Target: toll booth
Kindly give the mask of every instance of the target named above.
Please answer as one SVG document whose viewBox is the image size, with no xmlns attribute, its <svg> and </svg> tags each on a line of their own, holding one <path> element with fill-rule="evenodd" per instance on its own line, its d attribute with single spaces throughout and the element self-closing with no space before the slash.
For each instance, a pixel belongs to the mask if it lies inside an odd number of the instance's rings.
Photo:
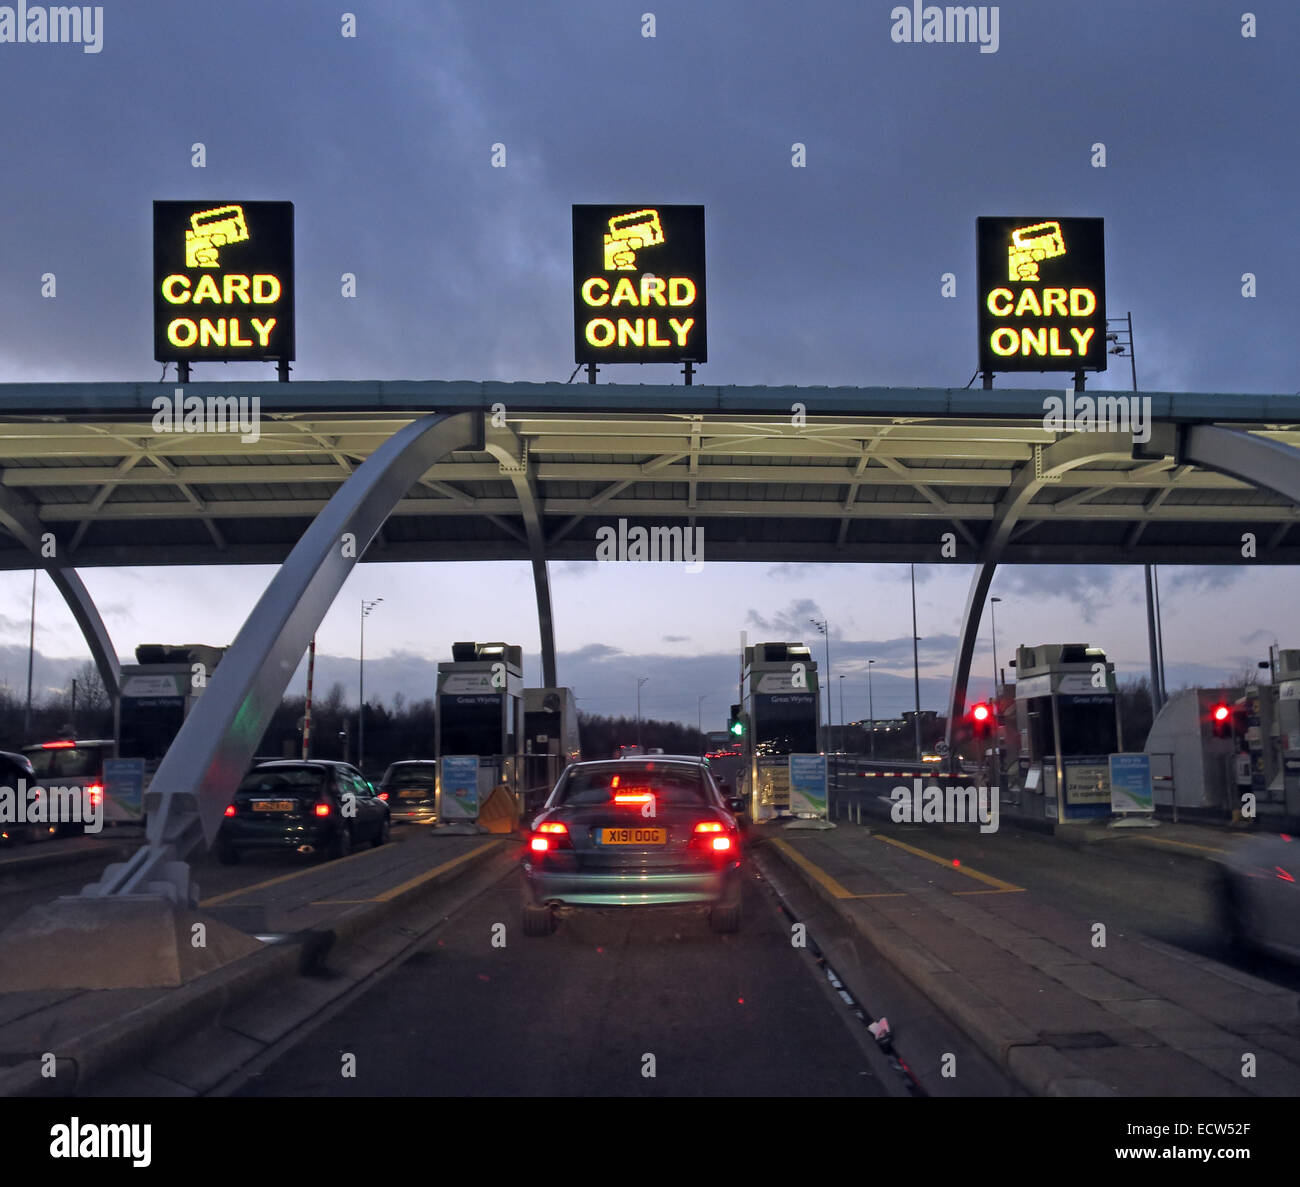
<svg viewBox="0 0 1300 1187">
<path fill-rule="evenodd" d="M 1107 660 L 1103 649 L 1085 644 L 1047 644 L 1017 648 L 1015 695 L 1016 738 L 1006 740 L 1017 751 L 1016 760 L 1018 814 L 1061 822 L 1107 819 L 1111 816 L 1109 755 L 1122 751 L 1123 741 L 1113 663 Z"/>
<path fill-rule="evenodd" d="M 755 823 L 790 813 L 789 755 L 818 753 L 819 687 L 817 666 L 806 644 L 790 642 L 768 642 L 745 647 L 741 681 L 742 759 L 737 776 L 736 794 L 749 800 L 748 814 Z"/>
<path fill-rule="evenodd" d="M 544 801 L 565 767 L 581 758 L 579 731 L 575 696 L 570 688 L 529 688 L 524 690 L 524 758 L 523 791 L 526 808 L 530 809 L 537 800 Z"/>
<path fill-rule="evenodd" d="M 435 726 L 435 756 L 438 761 L 437 809 L 439 822 L 478 821 L 488 824 L 501 820 L 504 804 L 516 818 L 522 809 L 521 796 L 524 721 L 523 706 L 522 648 L 502 643 L 455 642 L 452 660 L 438 663 Z"/>
<path fill-rule="evenodd" d="M 141 644 L 135 650 L 137 664 L 121 666 L 120 693 L 115 705 L 114 730 L 116 760 L 106 771 L 105 804 L 106 820 L 138 820 L 149 811 L 149 789 L 156 770 L 198 700 L 227 648 L 200 644 L 173 645 Z"/>
<path fill-rule="evenodd" d="M 1276 739 L 1282 772 L 1283 807 L 1286 816 L 1300 822 L 1300 649 L 1277 650 L 1274 669 Z M 1298 827 L 1291 823 L 1290 828 Z"/>
<path fill-rule="evenodd" d="M 1186 689 L 1170 698 L 1153 723 L 1145 748 L 1152 756 L 1153 770 L 1167 770 L 1167 778 L 1157 781 L 1156 807 L 1222 821 L 1240 816 L 1247 792 L 1254 798 L 1253 816 L 1261 822 L 1293 829 L 1300 820 L 1300 649 L 1274 650 L 1269 658 L 1274 680 L 1244 686 Z"/>
</svg>

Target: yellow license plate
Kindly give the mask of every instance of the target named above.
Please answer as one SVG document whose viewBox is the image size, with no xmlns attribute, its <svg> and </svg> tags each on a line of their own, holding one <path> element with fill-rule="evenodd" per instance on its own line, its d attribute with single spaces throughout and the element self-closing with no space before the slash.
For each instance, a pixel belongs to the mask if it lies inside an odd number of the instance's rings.
<svg viewBox="0 0 1300 1187">
<path fill-rule="evenodd" d="M 630 827 L 632 828 L 603 828 L 598 830 L 598 843 L 609 845 L 662 845 L 666 843 L 666 829 L 660 828 Z"/>
<path fill-rule="evenodd" d="M 293 801 L 283 800 L 275 801 L 253 801 L 252 806 L 254 811 L 274 812 L 284 812 L 291 811 L 294 806 Z"/>
<path fill-rule="evenodd" d="M 417 798 L 427 798 L 427 792 L 420 789 L 408 789 L 399 791 L 399 798 L 410 799 Z"/>
</svg>

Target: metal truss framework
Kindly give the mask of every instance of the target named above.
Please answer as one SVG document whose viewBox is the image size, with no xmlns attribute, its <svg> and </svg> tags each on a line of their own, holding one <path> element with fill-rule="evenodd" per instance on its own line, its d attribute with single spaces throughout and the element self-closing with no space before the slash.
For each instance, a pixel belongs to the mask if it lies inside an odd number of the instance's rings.
<svg viewBox="0 0 1300 1187">
<path fill-rule="evenodd" d="M 997 563 L 1242 563 L 1241 534 L 1255 534 L 1257 564 L 1300 564 L 1300 397 L 1146 393 L 1155 425 L 1146 445 L 1120 433 L 1063 433 L 1044 427 L 1044 399 L 1056 391 L 965 392 L 944 389 L 635 387 L 544 384 L 312 382 L 284 384 L 190 384 L 186 396 L 262 399 L 259 438 L 245 443 L 238 432 L 154 432 L 150 401 L 172 389 L 126 384 L 0 386 L 0 548 L 0 568 L 31 568 L 33 540 L 48 532 L 57 540 L 58 574 L 98 657 L 108 640 L 71 566 L 281 563 L 358 467 L 426 412 L 469 410 L 488 423 L 483 440 L 432 463 L 415 476 L 364 554 L 364 560 L 528 560 L 533 567 L 546 683 L 556 683 L 547 560 L 594 560 L 597 529 L 625 519 L 630 525 L 703 527 L 705 559 L 717 561 L 976 564 L 952 685 L 952 716 L 960 712 L 985 593 Z"/>
</svg>

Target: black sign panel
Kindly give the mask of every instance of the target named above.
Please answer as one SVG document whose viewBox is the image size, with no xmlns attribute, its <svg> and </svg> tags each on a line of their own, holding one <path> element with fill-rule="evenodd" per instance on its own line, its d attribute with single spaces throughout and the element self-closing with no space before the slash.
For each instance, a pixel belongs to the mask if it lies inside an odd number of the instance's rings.
<svg viewBox="0 0 1300 1187">
<path fill-rule="evenodd" d="M 638 206 L 634 205 L 574 205 L 573 212 L 575 359 L 577 363 L 707 362 L 704 207 L 699 205 Z"/>
<path fill-rule="evenodd" d="M 992 372 L 1105 370 L 1107 365 L 1105 313 L 1104 234 L 1102 218 L 1033 218 L 981 217 L 977 219 L 979 370 Z"/>
<path fill-rule="evenodd" d="M 155 356 L 156 360 L 220 361 L 294 360 L 295 354 L 293 202 L 239 202 L 203 201 L 154 201 L 154 280 Z"/>
</svg>

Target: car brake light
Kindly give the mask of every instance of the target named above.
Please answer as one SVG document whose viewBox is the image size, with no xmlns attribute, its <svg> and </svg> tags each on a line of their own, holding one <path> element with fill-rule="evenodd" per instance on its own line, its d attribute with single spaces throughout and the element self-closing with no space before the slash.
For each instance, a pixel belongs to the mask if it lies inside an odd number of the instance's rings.
<svg viewBox="0 0 1300 1187">
<path fill-rule="evenodd" d="M 224 817 L 234 817 L 236 814 L 236 806 L 232 803 L 227 806 L 224 812 Z"/>
<path fill-rule="evenodd" d="M 529 840 L 529 849 L 535 853 L 543 853 L 561 849 L 572 849 L 572 843 L 569 837 L 567 827 L 563 822 L 549 821 L 541 823 Z"/>
<path fill-rule="evenodd" d="M 711 848 L 715 851 L 723 852 L 730 851 L 732 844 L 731 838 L 726 836 L 714 836 L 711 840 Z"/>
<path fill-rule="evenodd" d="M 698 849 L 702 848 L 714 853 L 731 854 L 735 849 L 735 843 L 726 826 L 722 822 L 715 820 L 699 821 L 694 827 L 693 835 L 689 843 L 689 847 Z"/>
<path fill-rule="evenodd" d="M 615 803 L 624 804 L 642 804 L 650 802 L 654 796 L 648 791 L 634 791 L 625 793 L 616 793 L 613 798 Z"/>
<path fill-rule="evenodd" d="M 383 801 L 387 802 L 389 798 L 389 793 L 386 791 L 382 791 L 378 793 L 378 798 Z"/>
<path fill-rule="evenodd" d="M 76 741 L 55 741 L 42 744 L 42 748 L 46 749 L 53 748 L 71 748 L 76 746 Z"/>
<path fill-rule="evenodd" d="M 86 789 L 90 803 L 94 806 L 98 806 L 101 802 L 103 797 L 104 789 L 103 784 L 90 784 Z"/>
<path fill-rule="evenodd" d="M 314 813 L 316 817 L 321 818 L 328 817 L 331 813 L 332 809 L 329 803 L 322 802 L 314 804 Z"/>
<path fill-rule="evenodd" d="M 694 830 L 696 834 L 709 833 L 719 833 L 724 831 L 724 827 L 720 822 L 714 821 L 702 821 L 696 825 Z"/>
</svg>

